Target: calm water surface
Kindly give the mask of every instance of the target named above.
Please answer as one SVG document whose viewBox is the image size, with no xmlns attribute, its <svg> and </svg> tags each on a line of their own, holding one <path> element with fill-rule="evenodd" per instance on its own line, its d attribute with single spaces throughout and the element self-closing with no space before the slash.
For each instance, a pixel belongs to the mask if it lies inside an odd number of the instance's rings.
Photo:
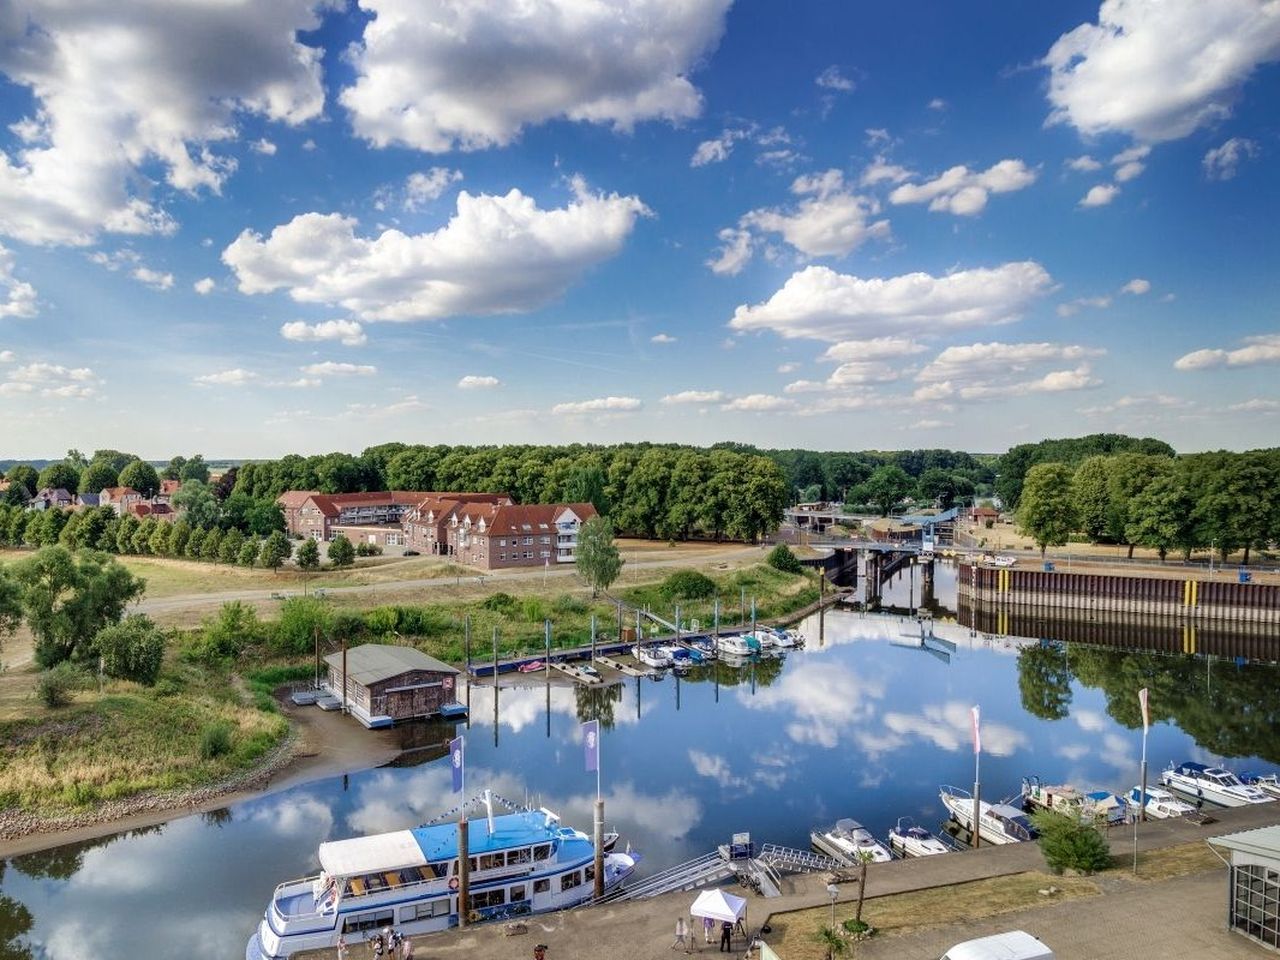
<svg viewBox="0 0 1280 960">
<path fill-rule="evenodd" d="M 801 624 L 810 646 L 749 669 L 706 669 L 683 680 L 632 680 L 604 692 L 537 684 L 499 690 L 485 687 L 471 688 L 472 720 L 467 735 L 469 792 L 486 788 L 519 802 L 527 797 L 560 812 L 566 823 L 589 829 L 596 778 L 583 770 L 579 722 L 600 716 L 606 817 L 644 856 L 649 871 L 700 855 L 744 829 L 760 840 L 806 848 L 809 829 L 851 815 L 882 836 L 900 815 L 933 827 L 944 817 L 936 792 L 940 783 L 971 785 L 974 767 L 968 729 L 970 704 L 982 704 L 984 796 L 1013 794 L 1024 775 L 1119 791 L 1135 784 L 1141 743 L 1135 689 L 1150 686 L 1154 721 L 1148 751 L 1154 772 L 1173 760 L 1230 758 L 1233 768 L 1273 770 L 1280 761 L 1279 675 L 1273 666 L 984 637 L 952 622 L 936 629 L 959 645 L 949 659 L 901 645 L 920 635 L 911 618 L 838 612 Z M 311 783 L 207 815 L 0 862 L 0 958 L 239 958 L 276 882 L 316 871 L 315 847 L 323 840 L 413 826 L 454 806 L 442 747 L 412 754 L 415 763 Z M 441 742 L 454 728 L 438 726 L 419 731 L 426 742 Z M 907 607 L 905 578 L 887 593 L 887 601 Z M 937 590 L 955 592 L 943 573 Z"/>
</svg>

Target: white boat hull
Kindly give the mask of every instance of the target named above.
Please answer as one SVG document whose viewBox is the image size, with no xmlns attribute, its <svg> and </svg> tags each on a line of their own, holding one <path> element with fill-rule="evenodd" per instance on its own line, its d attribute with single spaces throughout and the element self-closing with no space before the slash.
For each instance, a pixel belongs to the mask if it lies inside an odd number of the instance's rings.
<svg viewBox="0 0 1280 960">
<path fill-rule="evenodd" d="M 856 866 L 862 862 L 860 854 L 866 853 L 870 858 L 869 862 L 886 862 L 892 860 L 892 854 L 889 849 L 877 841 L 859 846 L 824 833 L 814 831 L 810 837 L 812 845 L 819 851 L 836 860 L 850 866 Z"/>
<path fill-rule="evenodd" d="M 1242 785 L 1238 787 L 1231 786 L 1225 787 L 1169 771 L 1162 773 L 1161 782 L 1169 789 L 1193 802 L 1202 799 L 1220 806 L 1231 808 L 1259 803 L 1274 802 L 1277 798 L 1269 795 L 1258 789 Z"/>
<path fill-rule="evenodd" d="M 984 801 L 979 801 L 978 834 L 982 841 L 999 845 L 1024 842 L 1028 839 L 1010 835 L 1005 831 L 1003 823 L 990 815 L 991 805 Z M 971 797 L 953 794 L 942 790 L 940 797 L 953 819 L 972 834 L 973 830 L 973 801 Z"/>
<path fill-rule="evenodd" d="M 889 837 L 890 847 L 902 857 L 922 857 L 943 854 L 951 852 L 942 842 L 932 837 L 927 840 L 919 840 L 915 838 L 902 836 L 891 831 Z"/>
</svg>

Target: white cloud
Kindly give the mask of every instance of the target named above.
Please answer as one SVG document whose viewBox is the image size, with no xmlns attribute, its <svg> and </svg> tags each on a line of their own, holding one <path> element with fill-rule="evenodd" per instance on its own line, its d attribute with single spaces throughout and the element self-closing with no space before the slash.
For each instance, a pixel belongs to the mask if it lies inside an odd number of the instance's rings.
<svg viewBox="0 0 1280 960">
<path fill-rule="evenodd" d="M 1189 401 L 1166 394 L 1147 394 L 1143 395 L 1126 395 L 1119 397 L 1114 403 L 1080 408 L 1080 413 L 1091 416 L 1105 415 L 1123 411 L 1131 411 L 1138 413 L 1160 409 L 1188 408 L 1196 405 L 1193 401 Z"/>
<path fill-rule="evenodd" d="M 258 374 L 241 368 L 234 368 L 195 377 L 193 382 L 199 385 L 210 386 L 216 385 L 221 386 L 241 386 L 259 380 Z"/>
<path fill-rule="evenodd" d="M 1064 318 L 1073 316 L 1085 308 L 1102 309 L 1108 308 L 1112 302 L 1111 296 L 1095 296 L 1093 297 L 1081 297 L 1059 305 L 1056 308 L 1057 315 Z"/>
<path fill-rule="evenodd" d="M 927 105 L 929 109 L 936 111 L 945 111 L 948 106 L 948 102 L 942 98 L 933 98 Z"/>
<path fill-rule="evenodd" d="M 0 319 L 8 317 L 31 317 L 37 314 L 37 292 L 31 284 L 17 279 L 14 275 L 15 262 L 11 251 L 0 243 L 0 294 L 3 298 L 0 302 Z"/>
<path fill-rule="evenodd" d="M 1120 192 L 1120 188 L 1112 184 L 1102 184 L 1093 186 L 1079 203 L 1080 207 L 1090 208 L 1108 205 Z"/>
<path fill-rule="evenodd" d="M 1139 176 L 1145 169 L 1145 165 L 1137 161 L 1131 161 L 1120 166 L 1116 169 L 1114 176 L 1115 181 L 1119 183 L 1127 182 Z"/>
<path fill-rule="evenodd" d="M 910 338 L 886 336 L 863 340 L 849 340 L 838 342 L 828 348 L 818 359 L 845 363 L 898 358 L 923 352 L 927 347 Z"/>
<path fill-rule="evenodd" d="M 733 150 L 734 145 L 748 135 L 748 131 L 740 129 L 724 129 L 719 137 L 703 141 L 698 144 L 690 160 L 690 166 L 696 168 L 725 161 Z"/>
<path fill-rule="evenodd" d="M 820 392 L 824 391 L 828 389 L 826 382 L 805 379 L 801 379 L 784 385 L 784 393 L 793 394 Z"/>
<path fill-rule="evenodd" d="M 777 372 L 780 374 L 786 374 L 794 372 L 800 368 L 800 364 L 796 362 L 787 362 L 777 366 Z"/>
<path fill-rule="evenodd" d="M 908 336 L 1011 322 L 1020 318 L 1035 300 L 1052 290 L 1051 276 L 1035 261 L 1009 262 L 998 267 L 960 270 L 938 277 L 921 272 L 886 278 L 861 278 L 814 265 L 797 272 L 768 301 L 755 305 L 739 305 L 729 323 L 730 328 L 740 331 L 771 330 L 786 338 L 803 337 L 834 342 L 889 336 Z"/>
<path fill-rule="evenodd" d="M 1150 154 L 1152 148 L 1148 145 L 1142 144 L 1127 149 L 1117 154 L 1112 158 L 1111 163 L 1116 169 L 1113 176 L 1117 183 L 1127 182 L 1141 175 L 1145 169 L 1144 159 Z"/>
<path fill-rule="evenodd" d="M 362 346 L 368 341 L 361 324 L 353 320 L 336 319 L 309 324 L 304 321 L 293 321 L 284 323 L 279 330 L 284 339 L 299 342 L 316 342 L 337 341 L 346 346 Z"/>
<path fill-rule="evenodd" d="M 586 5 L 570 0 L 483 0 L 426 6 L 412 0 L 361 0 L 360 7 L 372 16 L 349 55 L 357 78 L 338 98 L 350 114 L 355 133 L 377 146 L 404 145 L 433 153 L 510 144 L 526 126 L 558 118 L 604 124 L 624 131 L 647 119 L 683 120 L 699 115 L 703 101 L 688 76 L 719 42 L 730 0 L 697 0 L 676 4 L 658 0 L 602 0 Z"/>
<path fill-rule="evenodd" d="M 501 381 L 497 377 L 486 375 L 465 375 L 457 383 L 457 388 L 466 390 L 487 389 L 495 388 L 501 385 Z"/>
<path fill-rule="evenodd" d="M 657 344 L 669 344 L 677 342 L 677 338 L 671 335 L 664 333 L 658 333 L 650 338 L 650 342 Z"/>
<path fill-rule="evenodd" d="M 1078 172 L 1094 172 L 1102 169 L 1103 164 L 1092 157 L 1088 155 L 1083 155 L 1067 161 L 1066 164 L 1071 170 Z"/>
<path fill-rule="evenodd" d="M 594 414 L 603 414 L 631 412 L 640 409 L 643 405 L 639 399 L 631 397 L 608 396 L 584 401 L 560 403 L 552 407 L 551 414 L 559 416 L 576 416 Z"/>
<path fill-rule="evenodd" d="M 1058 38 L 1041 63 L 1050 69 L 1048 97 L 1052 107 L 1048 123 L 1069 123 L 1088 138 L 1118 131 L 1147 142 L 1173 141 L 1228 116 L 1239 90 L 1258 66 L 1280 58 L 1280 13 L 1271 0 L 1103 0 L 1096 24 L 1085 23 Z"/>
<path fill-rule="evenodd" d="M 1250 400 L 1230 405 L 1228 409 L 1234 412 L 1261 413 L 1266 414 L 1280 412 L 1280 400 L 1272 399 L 1252 398 Z"/>
<path fill-rule="evenodd" d="M 918 184 L 903 183 L 889 194 L 890 202 L 897 205 L 928 202 L 930 211 L 952 213 L 958 215 L 975 215 L 985 208 L 990 194 L 1013 192 L 1026 188 L 1036 181 L 1037 171 L 1030 168 L 1020 159 L 1005 159 L 982 171 L 972 171 L 965 165 L 954 166 L 932 180 Z"/>
<path fill-rule="evenodd" d="M 952 701 L 943 704 L 924 705 L 919 714 L 888 712 L 883 717 L 885 728 L 902 738 L 915 737 L 931 742 L 939 748 L 954 753 L 969 748 L 972 741 L 971 726 L 971 708 L 967 703 Z M 1012 727 L 985 719 L 982 725 L 983 751 L 993 756 L 1009 756 L 1029 744 L 1026 735 Z"/>
<path fill-rule="evenodd" d="M 1141 278 L 1134 278 L 1121 287 L 1121 292 L 1126 294 L 1137 295 L 1143 295 L 1149 292 L 1151 288 L 1151 284 L 1148 280 Z"/>
<path fill-rule="evenodd" d="M 526 311 L 556 300 L 593 265 L 618 253 L 638 217 L 649 213 L 639 198 L 591 193 L 580 179 L 572 181 L 573 199 L 564 207 L 543 211 L 531 198 L 514 189 L 504 196 L 458 194 L 456 214 L 436 232 L 411 235 L 390 228 L 371 240 L 355 235 L 356 220 L 337 214 L 306 213 L 274 229 L 267 239 L 247 229 L 223 252 L 222 259 L 237 275 L 241 292 L 255 294 L 284 289 L 298 302 L 338 304 L 361 319 L 403 321 L 440 318 L 461 314 L 496 314 Z"/>
<path fill-rule="evenodd" d="M 264 138 L 251 142 L 250 147 L 255 153 L 266 156 L 274 156 L 277 152 L 277 147 L 275 143 Z"/>
<path fill-rule="evenodd" d="M 714 273 L 720 275 L 737 275 L 750 261 L 753 253 L 751 232 L 745 229 L 723 228 L 717 235 L 722 244 L 716 257 L 705 262 Z"/>
<path fill-rule="evenodd" d="M 952 422 L 938 419 L 926 418 L 922 418 L 908 425 L 907 429 L 918 430 L 932 430 L 952 426 Z"/>
<path fill-rule="evenodd" d="M 793 409 L 796 402 L 786 397 L 757 393 L 732 399 L 722 404 L 721 409 L 727 412 L 776 412 Z"/>
<path fill-rule="evenodd" d="M 909 179 L 913 175 L 910 170 L 902 166 L 891 163 L 884 156 L 877 156 L 864 170 L 858 183 L 865 187 L 885 182 L 897 184 Z"/>
<path fill-rule="evenodd" d="M 855 82 L 845 76 L 837 65 L 832 65 L 825 68 L 815 79 L 816 85 L 824 89 L 839 92 L 852 92 L 855 88 Z"/>
<path fill-rule="evenodd" d="M 0 350 L 0 363 L 11 363 L 16 361 L 16 354 L 10 350 Z"/>
<path fill-rule="evenodd" d="M 1202 160 L 1203 168 L 1208 179 L 1222 181 L 1234 178 L 1242 161 L 1255 159 L 1261 153 L 1256 142 L 1246 138 L 1232 137 L 1216 148 L 1208 150 Z"/>
<path fill-rule="evenodd" d="M 215 289 L 217 283 L 210 277 L 206 277 L 193 282 L 193 289 L 202 296 L 207 295 Z"/>
<path fill-rule="evenodd" d="M 410 211 L 416 211 L 427 204 L 436 200 L 447 190 L 450 185 L 464 179 L 461 171 L 437 166 L 425 171 L 414 172 L 406 178 L 404 208 Z"/>
<path fill-rule="evenodd" d="M 719 390 L 704 391 L 696 390 L 688 390 L 662 397 L 660 402 L 665 405 L 680 405 L 720 403 L 725 402 L 728 398 L 724 392 Z"/>
<path fill-rule="evenodd" d="M 10 153 L 0 152 L 0 232 L 36 244 L 89 244 L 99 232 L 130 234 L 170 234 L 177 228 L 171 217 L 153 201 L 145 170 L 159 170 L 170 187 L 191 194 L 203 188 L 216 193 L 237 165 L 233 157 L 216 154 L 214 146 L 237 137 L 237 114 L 248 113 L 295 125 L 320 114 L 324 103 L 319 50 L 298 42 L 298 31 L 315 29 L 320 23 L 315 0 L 284 0 L 263 4 L 200 0 L 111 4 L 75 0 L 17 0 L 7 5 L 0 52 L 0 69 L 14 84 L 30 92 L 34 110 L 20 125 L 24 141 Z"/>
<path fill-rule="evenodd" d="M 172 274 L 154 270 L 144 266 L 139 266 L 130 273 L 133 278 L 155 290 L 170 290 L 174 284 L 174 278 Z"/>
<path fill-rule="evenodd" d="M 1053 393 L 1086 389 L 1099 384 L 1086 360 L 1100 355 L 1106 351 L 1082 346 L 1047 343 L 1013 343 L 990 342 L 947 347 L 915 377 L 923 386 L 913 395 L 919 401 L 936 401 L 949 399 L 974 400 L 1000 396 L 1013 396 L 1037 393 Z M 1076 368 L 1051 371 L 1037 377 L 1030 373 L 1034 368 L 1062 361 L 1077 362 Z"/>
<path fill-rule="evenodd" d="M 299 367 L 302 373 L 312 377 L 335 376 L 369 376 L 377 374 L 377 366 L 365 364 L 354 364 L 346 362 L 325 361 Z"/>
<path fill-rule="evenodd" d="M 1217 349 L 1202 349 L 1184 355 L 1175 362 L 1175 368 L 1182 371 L 1198 370 L 1224 366 L 1237 367 L 1274 363 L 1280 363 L 1280 334 L 1268 334 L 1244 338 L 1245 346 L 1233 350 Z"/>
</svg>

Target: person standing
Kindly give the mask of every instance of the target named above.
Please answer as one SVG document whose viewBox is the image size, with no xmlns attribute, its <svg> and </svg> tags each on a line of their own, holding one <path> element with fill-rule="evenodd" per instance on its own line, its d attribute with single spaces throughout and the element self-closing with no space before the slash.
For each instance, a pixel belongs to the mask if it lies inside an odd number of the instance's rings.
<svg viewBox="0 0 1280 960">
<path fill-rule="evenodd" d="M 407 937 L 403 939 L 401 947 L 401 960 L 413 960 L 413 945 L 411 940 Z"/>
<path fill-rule="evenodd" d="M 723 921 L 721 928 L 720 946 L 719 946 L 720 952 L 732 952 L 731 942 L 733 927 L 729 921 Z"/>
<path fill-rule="evenodd" d="M 703 917 L 704 938 L 704 942 L 709 945 L 712 941 L 712 935 L 714 928 L 714 920 L 710 917 Z"/>
<path fill-rule="evenodd" d="M 348 960 L 348 950 L 345 938 L 345 936 L 340 934 L 337 943 L 337 956 L 338 960 Z"/>
<path fill-rule="evenodd" d="M 684 918 L 678 916 L 675 927 L 675 936 L 670 948 L 671 949 L 678 947 L 687 947 L 687 942 L 686 938 L 687 934 Z"/>
</svg>

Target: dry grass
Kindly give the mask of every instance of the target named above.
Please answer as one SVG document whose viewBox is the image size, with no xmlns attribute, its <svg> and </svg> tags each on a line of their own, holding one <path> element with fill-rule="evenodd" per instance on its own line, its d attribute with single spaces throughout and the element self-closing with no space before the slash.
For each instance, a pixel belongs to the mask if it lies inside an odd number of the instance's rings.
<svg viewBox="0 0 1280 960">
<path fill-rule="evenodd" d="M 1223 863 L 1204 842 L 1195 841 L 1166 848 L 1139 853 L 1137 881 L 1158 881 L 1221 868 Z M 1115 866 L 1105 873 L 1112 875 L 1123 875 L 1132 878 L 1132 860 L 1120 855 Z"/>
<path fill-rule="evenodd" d="M 1036 872 L 1018 874 L 868 899 L 864 905 L 863 918 L 875 928 L 877 939 L 900 936 L 922 929 L 949 925 L 1011 912 L 1050 902 L 1039 890 L 1052 886 L 1058 889 L 1051 902 L 1099 895 L 1102 891 L 1094 881 L 1084 878 L 1058 877 Z M 816 941 L 816 933 L 830 923 L 830 907 L 823 906 L 771 916 L 769 921 L 774 931 L 770 941 L 776 952 L 790 960 L 825 960 L 825 949 Z M 854 915 L 855 904 L 841 903 L 836 908 L 836 925 Z"/>
</svg>

